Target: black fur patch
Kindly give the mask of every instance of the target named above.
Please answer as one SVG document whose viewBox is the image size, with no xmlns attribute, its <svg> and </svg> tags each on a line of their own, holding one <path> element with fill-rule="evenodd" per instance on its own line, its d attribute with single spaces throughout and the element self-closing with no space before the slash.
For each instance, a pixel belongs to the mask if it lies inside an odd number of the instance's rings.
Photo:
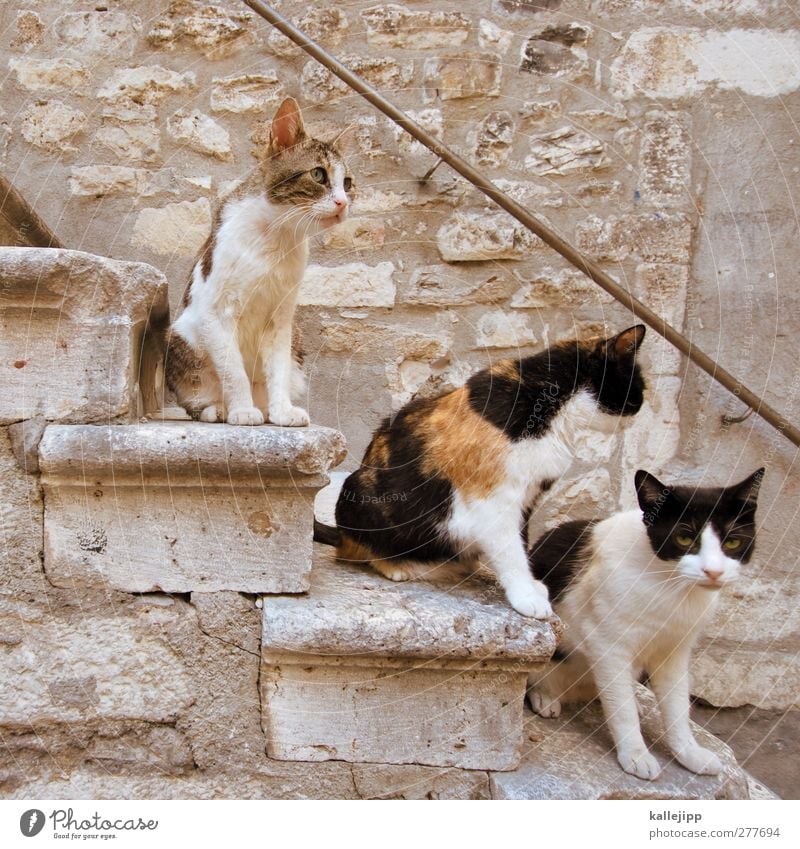
<svg viewBox="0 0 800 849">
<path fill-rule="evenodd" d="M 529 562 L 535 578 L 547 586 L 551 600 L 556 601 L 565 592 L 582 569 L 591 550 L 592 540 L 592 531 L 597 522 L 588 520 L 573 520 L 564 523 L 541 536 L 534 545 L 529 554 Z"/>
</svg>

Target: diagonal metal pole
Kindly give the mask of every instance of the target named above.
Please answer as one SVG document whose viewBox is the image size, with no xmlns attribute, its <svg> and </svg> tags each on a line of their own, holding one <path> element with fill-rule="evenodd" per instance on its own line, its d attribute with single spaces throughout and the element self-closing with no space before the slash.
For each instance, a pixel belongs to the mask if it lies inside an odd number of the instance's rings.
<svg viewBox="0 0 800 849">
<path fill-rule="evenodd" d="M 243 0 L 247 5 L 412 136 L 419 141 L 521 223 L 627 308 L 639 319 L 659 334 L 793 443 L 800 448 L 800 431 L 778 412 L 653 311 L 620 285 L 592 260 L 585 256 L 526 209 L 503 192 L 472 166 L 432 136 L 403 112 L 273 9 L 270 5 L 259 0 Z"/>
</svg>

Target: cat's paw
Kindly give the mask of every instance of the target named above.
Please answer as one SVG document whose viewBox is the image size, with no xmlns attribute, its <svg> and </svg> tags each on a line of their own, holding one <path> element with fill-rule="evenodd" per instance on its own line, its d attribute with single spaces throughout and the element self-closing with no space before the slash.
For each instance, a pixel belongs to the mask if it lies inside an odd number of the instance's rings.
<svg viewBox="0 0 800 849">
<path fill-rule="evenodd" d="M 548 619 L 554 614 L 546 593 L 535 587 L 522 590 L 507 591 L 507 597 L 509 602 L 514 609 L 523 616 L 540 619 Z"/>
<path fill-rule="evenodd" d="M 199 419 L 201 422 L 214 423 L 222 420 L 221 412 L 216 405 L 209 405 L 200 412 Z"/>
<path fill-rule="evenodd" d="M 402 582 L 412 580 L 416 577 L 416 571 L 412 566 L 382 561 L 373 561 L 372 565 L 375 570 L 388 579 L 396 582 Z"/>
<path fill-rule="evenodd" d="M 310 419 L 307 411 L 299 407 L 293 406 L 288 406 L 277 408 L 270 408 L 269 413 L 269 421 L 273 424 L 286 427 L 301 427 L 310 425 Z"/>
<path fill-rule="evenodd" d="M 681 751 L 675 751 L 675 756 L 678 762 L 687 769 L 697 774 L 708 775 L 719 775 L 723 768 L 722 763 L 717 755 L 713 752 L 698 745 L 695 746 Z"/>
<path fill-rule="evenodd" d="M 643 780 L 654 780 L 659 776 L 661 769 L 655 757 L 648 752 L 646 748 L 633 748 L 626 750 L 618 751 L 617 758 L 620 765 L 625 772 Z"/>
<path fill-rule="evenodd" d="M 537 690 L 533 689 L 528 692 L 529 701 L 533 711 L 540 716 L 546 718 L 555 718 L 561 715 L 561 704 L 559 699 L 550 697 Z"/>
<path fill-rule="evenodd" d="M 264 424 L 264 418 L 262 412 L 258 409 L 254 407 L 242 407 L 229 410 L 227 418 L 227 423 L 233 425 L 257 426 Z"/>
</svg>

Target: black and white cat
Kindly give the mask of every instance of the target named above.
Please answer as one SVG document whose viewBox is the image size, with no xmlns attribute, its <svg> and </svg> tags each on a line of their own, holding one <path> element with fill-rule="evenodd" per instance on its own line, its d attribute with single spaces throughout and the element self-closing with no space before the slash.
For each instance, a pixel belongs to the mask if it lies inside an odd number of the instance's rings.
<svg viewBox="0 0 800 849">
<path fill-rule="evenodd" d="M 643 779 L 656 779 L 661 769 L 642 738 L 634 689 L 639 676 L 645 672 L 656 695 L 665 728 L 665 741 L 679 763 L 694 773 L 717 774 L 722 767 L 716 755 L 696 742 L 689 725 L 689 663 L 691 650 L 718 603 L 720 590 L 737 578 L 741 564 L 750 562 L 756 539 L 755 512 L 763 467 L 740 483 L 725 489 L 664 485 L 646 471 L 637 471 L 635 478 L 640 510 L 619 513 L 601 521 L 569 521 L 544 534 L 529 551 L 532 574 L 547 585 L 555 610 L 565 625 L 564 636 L 553 663 L 529 678 L 529 698 L 534 711 L 544 717 L 558 717 L 562 703 L 589 700 L 599 695 L 620 765 L 627 772 Z"/>
</svg>

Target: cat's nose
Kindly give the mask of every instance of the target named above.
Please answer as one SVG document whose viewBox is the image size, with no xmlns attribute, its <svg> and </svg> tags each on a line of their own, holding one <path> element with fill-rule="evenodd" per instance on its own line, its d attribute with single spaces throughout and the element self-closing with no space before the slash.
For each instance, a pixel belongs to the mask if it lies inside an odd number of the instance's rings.
<svg viewBox="0 0 800 849">
<path fill-rule="evenodd" d="M 710 568 L 705 568 L 703 571 L 708 578 L 713 581 L 717 581 L 723 574 L 723 570 Z"/>
<path fill-rule="evenodd" d="M 339 210 L 347 205 L 347 200 L 343 198 L 334 197 L 333 200 L 335 205 Z"/>
</svg>

